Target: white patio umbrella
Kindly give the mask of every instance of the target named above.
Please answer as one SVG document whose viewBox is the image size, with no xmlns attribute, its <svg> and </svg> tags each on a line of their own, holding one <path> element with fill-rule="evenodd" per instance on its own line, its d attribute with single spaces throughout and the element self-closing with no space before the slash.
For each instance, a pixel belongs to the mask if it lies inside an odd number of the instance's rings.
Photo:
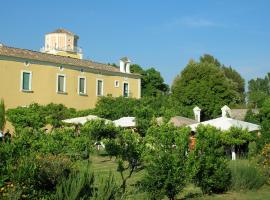
<svg viewBox="0 0 270 200">
<path fill-rule="evenodd" d="M 115 120 L 112 122 L 116 125 L 115 126 L 121 127 L 128 128 L 136 127 L 135 117 L 123 117 L 117 120 Z"/>
<path fill-rule="evenodd" d="M 83 125 L 87 122 L 91 120 L 102 119 L 97 116 L 93 115 L 87 115 L 89 116 L 81 117 L 74 118 L 63 120 L 62 120 L 63 122 L 73 124 L 81 124 Z"/>
</svg>

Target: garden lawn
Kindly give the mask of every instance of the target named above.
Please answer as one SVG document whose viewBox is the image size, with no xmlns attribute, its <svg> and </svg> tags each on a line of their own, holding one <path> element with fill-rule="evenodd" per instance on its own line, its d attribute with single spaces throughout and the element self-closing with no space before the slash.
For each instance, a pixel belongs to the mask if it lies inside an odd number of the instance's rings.
<svg viewBox="0 0 270 200">
<path fill-rule="evenodd" d="M 177 199 L 188 200 L 186 199 L 203 200 L 266 200 L 270 199 L 270 186 L 266 185 L 256 191 L 240 191 L 238 192 L 234 191 L 230 191 L 224 194 L 217 194 L 209 196 L 210 195 L 203 195 L 200 189 L 191 184 L 190 183 L 178 197 Z M 118 185 L 121 185 L 121 180 L 120 173 L 117 172 L 117 164 L 114 158 L 110 159 L 108 156 L 98 155 L 91 155 L 92 168 L 97 176 L 97 178 L 101 178 L 111 173 L 113 174 Z M 146 194 L 141 192 L 136 189 L 135 185 L 137 181 L 141 180 L 143 176 L 144 170 L 140 170 L 133 173 L 131 177 L 127 182 L 128 187 L 127 188 L 128 195 L 125 199 L 147 199 Z"/>
<path fill-rule="evenodd" d="M 92 168 L 93 170 L 97 176 L 97 178 L 101 178 L 105 176 L 107 176 L 111 173 L 113 174 L 117 184 L 120 186 L 122 182 L 122 180 L 119 172 L 117 172 L 117 162 L 114 157 L 111 159 L 107 156 L 102 156 L 93 155 L 91 156 Z M 146 198 L 145 194 L 140 191 L 137 191 L 137 189 L 135 185 L 143 176 L 144 170 L 139 170 L 134 172 L 133 173 L 131 177 L 131 178 L 127 180 L 127 191 L 128 195 L 127 199 L 146 199 Z"/>
<path fill-rule="evenodd" d="M 206 196 L 195 198 L 194 200 L 233 200 L 269 200 L 270 198 L 270 186 L 268 185 L 264 186 L 256 191 L 240 191 L 238 192 L 230 191 L 224 194 L 214 195 L 210 196 Z"/>
</svg>

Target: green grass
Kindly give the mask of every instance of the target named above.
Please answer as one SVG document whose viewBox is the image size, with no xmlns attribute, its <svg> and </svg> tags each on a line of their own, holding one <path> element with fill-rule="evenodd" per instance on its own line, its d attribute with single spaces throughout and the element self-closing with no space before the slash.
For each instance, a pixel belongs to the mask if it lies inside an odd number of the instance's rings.
<svg viewBox="0 0 270 200">
<path fill-rule="evenodd" d="M 263 186 L 263 187 L 256 191 L 244 191 L 232 192 L 228 192 L 224 194 L 214 195 L 210 196 L 206 196 L 197 198 L 194 199 L 199 200 L 235 200 L 266 200 L 270 199 L 270 188 L 268 184 L 267 186 Z"/>
<path fill-rule="evenodd" d="M 121 185 L 122 182 L 121 177 L 119 172 L 117 172 L 117 163 L 113 157 L 110 161 L 110 158 L 106 156 L 102 156 L 92 155 L 91 158 L 92 165 L 92 169 L 93 169 L 98 178 L 106 177 L 107 176 L 111 173 L 113 174 L 117 184 Z M 134 172 L 130 179 L 127 180 L 127 191 L 128 195 L 127 199 L 144 199 L 146 198 L 144 193 L 138 192 L 136 186 L 135 188 L 135 184 L 143 177 L 144 170 L 140 170 Z"/>
<path fill-rule="evenodd" d="M 224 194 L 212 195 L 203 195 L 200 189 L 191 184 L 190 183 L 178 197 L 177 199 L 186 200 L 190 199 L 197 200 L 266 200 L 270 199 L 270 186 L 266 185 L 258 190 L 248 191 L 230 191 Z M 120 174 L 116 171 L 117 167 L 117 164 L 114 158 L 111 160 L 106 156 L 102 156 L 95 155 L 91 156 L 92 167 L 98 177 L 102 177 L 106 176 L 110 173 L 113 173 L 116 181 L 120 186 L 121 180 Z M 142 179 L 144 171 L 142 169 L 141 171 L 135 172 L 132 176 L 127 182 L 128 186 L 127 188 L 128 196 L 124 199 L 135 200 L 141 200 L 147 199 L 146 194 L 136 190 L 135 183 Z"/>
</svg>

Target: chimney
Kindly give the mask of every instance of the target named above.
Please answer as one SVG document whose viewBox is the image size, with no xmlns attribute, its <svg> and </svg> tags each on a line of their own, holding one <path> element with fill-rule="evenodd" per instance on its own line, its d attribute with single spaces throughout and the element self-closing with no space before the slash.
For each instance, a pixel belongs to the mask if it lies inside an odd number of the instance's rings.
<svg viewBox="0 0 270 200">
<path fill-rule="evenodd" d="M 197 105 L 194 109 L 193 107 L 194 116 L 196 121 L 199 122 L 200 122 L 200 114 L 201 110 Z"/>
<path fill-rule="evenodd" d="M 120 72 L 125 73 L 130 73 L 130 65 L 131 61 L 126 57 L 122 58 L 120 60 Z"/>
<path fill-rule="evenodd" d="M 222 117 L 231 117 L 231 109 L 226 105 L 221 108 L 222 113 Z"/>
</svg>

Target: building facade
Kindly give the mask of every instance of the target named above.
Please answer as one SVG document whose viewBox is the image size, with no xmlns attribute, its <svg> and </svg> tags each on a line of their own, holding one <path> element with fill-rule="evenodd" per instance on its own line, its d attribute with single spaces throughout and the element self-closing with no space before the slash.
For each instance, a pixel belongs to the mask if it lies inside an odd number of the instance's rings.
<svg viewBox="0 0 270 200">
<path fill-rule="evenodd" d="M 4 46 L 0 44 L 0 98 L 4 99 L 5 103 L 7 109 L 19 106 L 27 106 L 32 103 L 46 104 L 53 103 L 61 103 L 68 107 L 74 108 L 79 110 L 93 108 L 100 96 L 112 95 L 114 97 L 124 96 L 127 97 L 140 98 L 141 94 L 141 82 L 140 75 L 130 73 L 130 60 L 126 57 L 120 60 L 120 68 L 109 65 L 82 59 L 82 51 L 77 48 L 78 37 L 70 32 L 62 29 L 45 35 L 45 47 L 40 52 Z"/>
</svg>

